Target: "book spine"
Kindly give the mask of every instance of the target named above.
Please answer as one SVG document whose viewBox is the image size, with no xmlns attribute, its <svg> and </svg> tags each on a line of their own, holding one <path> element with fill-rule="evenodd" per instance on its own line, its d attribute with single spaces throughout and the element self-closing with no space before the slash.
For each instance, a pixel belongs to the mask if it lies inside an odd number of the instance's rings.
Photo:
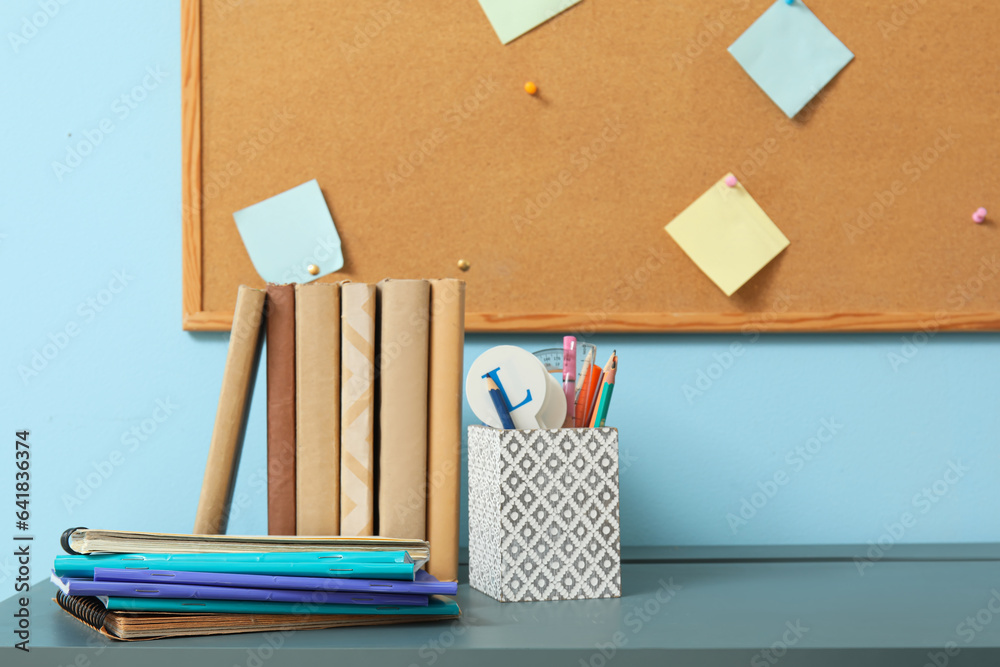
<svg viewBox="0 0 1000 667">
<path fill-rule="evenodd" d="M 379 283 L 380 334 L 378 384 L 379 382 L 378 535 L 389 537 L 424 539 L 426 524 L 428 353 L 430 284 L 423 280 L 389 280 Z"/>
<path fill-rule="evenodd" d="M 427 566 L 427 571 L 441 581 L 457 581 L 460 495 L 461 437 L 465 294 L 465 283 L 459 279 L 431 280 L 429 359 L 427 494 L 427 538 L 431 545 L 431 559 Z"/>
<path fill-rule="evenodd" d="M 340 299 L 339 284 L 311 283 L 295 286 L 296 389 L 296 532 L 300 535 L 338 535 L 340 520 L 340 413 L 339 406 L 340 384 Z"/>
<path fill-rule="evenodd" d="M 239 456 L 249 411 L 249 404 L 261 352 L 261 325 L 265 303 L 265 292 L 241 285 L 238 292 L 219 400 L 195 521 L 194 534 L 222 534 L 226 530 Z"/>
<path fill-rule="evenodd" d="M 269 535 L 296 535 L 295 484 L 296 467 L 295 422 L 295 290 L 293 285 L 278 285 L 268 284 L 267 291 L 267 428 L 268 530 Z"/>
<path fill-rule="evenodd" d="M 342 287 L 342 361 L 341 414 L 341 515 L 340 534 L 346 536 L 372 536 L 374 531 L 374 423 L 376 287 L 370 284 L 346 283 Z"/>
</svg>

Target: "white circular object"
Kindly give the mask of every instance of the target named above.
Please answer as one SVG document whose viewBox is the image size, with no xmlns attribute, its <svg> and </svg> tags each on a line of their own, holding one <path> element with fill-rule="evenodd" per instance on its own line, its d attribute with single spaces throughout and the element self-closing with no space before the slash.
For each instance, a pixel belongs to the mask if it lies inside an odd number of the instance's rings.
<svg viewBox="0 0 1000 667">
<path fill-rule="evenodd" d="M 486 386 L 486 377 L 491 375 L 506 395 L 512 420 L 517 429 L 557 428 L 564 422 L 567 407 L 564 394 L 559 383 L 533 354 L 517 346 L 504 345 L 491 348 L 483 353 L 472 363 L 466 379 L 466 398 L 475 415 L 484 423 L 495 428 L 501 428 L 500 420 Z"/>
</svg>

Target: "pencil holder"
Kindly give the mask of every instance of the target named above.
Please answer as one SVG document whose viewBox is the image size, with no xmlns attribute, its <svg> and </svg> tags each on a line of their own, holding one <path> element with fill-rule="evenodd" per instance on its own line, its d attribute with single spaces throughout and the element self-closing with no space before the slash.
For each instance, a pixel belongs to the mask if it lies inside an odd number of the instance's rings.
<svg viewBox="0 0 1000 667">
<path fill-rule="evenodd" d="M 469 574 L 472 587 L 502 602 L 619 597 L 621 588 L 618 465 L 618 431 L 613 428 L 581 428 L 542 430 L 502 430 L 484 426 L 468 427 L 469 504 Z"/>
</svg>

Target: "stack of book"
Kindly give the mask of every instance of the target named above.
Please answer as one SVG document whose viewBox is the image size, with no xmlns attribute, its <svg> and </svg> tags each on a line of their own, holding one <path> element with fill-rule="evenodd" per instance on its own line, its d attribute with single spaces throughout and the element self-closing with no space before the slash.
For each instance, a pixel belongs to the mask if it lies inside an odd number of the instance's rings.
<svg viewBox="0 0 1000 667">
<path fill-rule="evenodd" d="M 457 580 L 465 284 L 457 279 L 434 280 L 385 280 L 377 284 L 323 283 L 268 285 L 266 291 L 242 286 L 238 294 L 227 361 L 194 531 L 203 534 L 225 533 L 248 408 L 266 332 L 267 438 L 267 514 L 269 535 L 318 535 L 369 536 L 429 540 L 436 554 L 426 568 L 440 580 Z"/>
<path fill-rule="evenodd" d="M 70 529 L 63 537 L 63 547 L 71 554 L 56 556 L 51 580 L 58 588 L 56 602 L 68 613 L 104 635 L 121 640 L 142 640 L 182 636 L 267 631 L 285 631 L 364 625 L 382 625 L 458 618 L 460 611 L 456 602 L 448 597 L 457 594 L 457 583 L 440 581 L 421 569 L 430 555 L 426 541 L 376 538 L 328 538 L 207 536 Z"/>
</svg>

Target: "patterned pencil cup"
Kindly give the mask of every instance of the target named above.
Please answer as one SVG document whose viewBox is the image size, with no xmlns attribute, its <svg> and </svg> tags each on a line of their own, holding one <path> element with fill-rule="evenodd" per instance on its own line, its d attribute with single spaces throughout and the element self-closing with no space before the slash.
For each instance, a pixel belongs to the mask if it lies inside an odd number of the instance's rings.
<svg viewBox="0 0 1000 667">
<path fill-rule="evenodd" d="M 469 574 L 472 587 L 502 602 L 581 599 L 619 597 L 621 589 L 618 463 L 618 430 L 613 428 L 583 428 L 540 430 L 502 430 L 484 426 L 470 426 L 468 430 L 469 504 Z"/>
</svg>

